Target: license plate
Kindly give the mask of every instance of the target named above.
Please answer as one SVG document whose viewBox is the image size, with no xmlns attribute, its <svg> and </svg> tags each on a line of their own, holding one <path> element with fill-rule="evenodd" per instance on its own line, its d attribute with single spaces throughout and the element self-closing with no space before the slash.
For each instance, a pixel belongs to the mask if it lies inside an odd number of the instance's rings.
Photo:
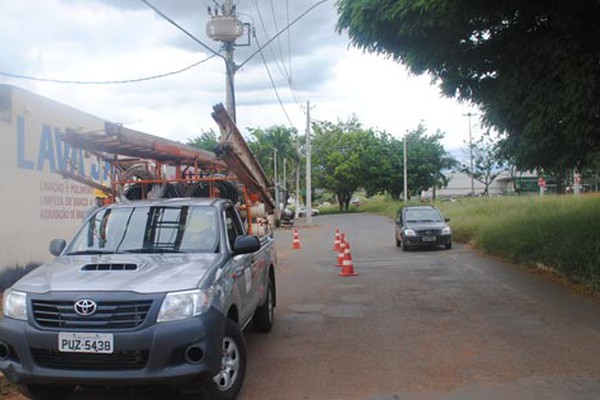
<svg viewBox="0 0 600 400">
<path fill-rule="evenodd" d="M 436 242 L 436 236 L 423 236 L 422 241 L 425 242 Z"/>
<path fill-rule="evenodd" d="M 60 332 L 58 338 L 58 348 L 60 352 L 81 353 L 112 354 L 114 351 L 114 343 L 113 334 L 89 333 L 82 333 Z"/>
</svg>

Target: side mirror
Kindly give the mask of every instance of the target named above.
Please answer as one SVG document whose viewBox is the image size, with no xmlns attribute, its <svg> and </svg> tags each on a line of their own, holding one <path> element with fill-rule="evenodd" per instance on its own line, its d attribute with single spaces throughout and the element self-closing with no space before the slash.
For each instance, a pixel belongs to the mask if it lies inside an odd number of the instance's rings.
<svg viewBox="0 0 600 400">
<path fill-rule="evenodd" d="M 450 220 L 450 218 L 444 218 L 445 222 L 449 222 Z"/>
<path fill-rule="evenodd" d="M 53 239 L 50 244 L 49 247 L 49 251 L 52 255 L 57 256 L 59 256 L 62 252 L 66 246 L 66 241 L 63 239 Z"/>
<path fill-rule="evenodd" d="M 403 224 L 402 223 L 402 219 L 400 218 L 396 220 L 396 224 L 399 225 Z"/>
<path fill-rule="evenodd" d="M 234 255 L 246 254 L 253 253 L 259 250 L 261 246 L 259 238 L 257 236 L 249 235 L 243 235 L 237 237 L 234 243 L 233 251 Z"/>
</svg>

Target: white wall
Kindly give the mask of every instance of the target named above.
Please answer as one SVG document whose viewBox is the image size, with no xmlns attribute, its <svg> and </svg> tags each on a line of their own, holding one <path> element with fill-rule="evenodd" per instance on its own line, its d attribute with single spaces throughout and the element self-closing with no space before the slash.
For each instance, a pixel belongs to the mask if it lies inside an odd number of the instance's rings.
<svg viewBox="0 0 600 400">
<path fill-rule="evenodd" d="M 100 179 L 97 159 L 87 156 L 81 149 L 71 149 L 58 140 L 57 135 L 68 128 L 86 130 L 103 129 L 104 120 L 15 87 L 0 84 L 0 270 L 30 263 L 38 263 L 49 259 L 48 246 L 51 239 L 58 237 L 69 239 L 81 223 L 83 212 L 93 201 L 92 190 L 89 186 L 63 179 L 56 171 L 65 167 L 78 174 Z"/>
</svg>

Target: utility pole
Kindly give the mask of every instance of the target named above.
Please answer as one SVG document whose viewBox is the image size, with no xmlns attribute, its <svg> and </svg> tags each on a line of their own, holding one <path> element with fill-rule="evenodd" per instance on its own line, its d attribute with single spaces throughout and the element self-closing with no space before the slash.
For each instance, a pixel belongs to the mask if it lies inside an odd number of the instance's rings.
<svg viewBox="0 0 600 400">
<path fill-rule="evenodd" d="M 471 194 L 475 196 L 474 181 L 474 174 L 473 153 L 472 138 L 471 121 L 471 117 L 477 115 L 475 114 L 470 112 L 468 113 L 463 115 L 468 117 L 469 129 L 468 131 L 469 135 L 469 140 L 470 162 L 471 184 Z"/>
<path fill-rule="evenodd" d="M 223 44 L 225 48 L 226 68 L 226 108 L 232 119 L 235 124 L 236 122 L 236 110 L 235 95 L 234 91 L 236 67 L 234 60 L 234 48 L 232 42 L 227 42 Z"/>
<path fill-rule="evenodd" d="M 287 160 L 285 157 L 283 160 L 283 178 L 282 182 L 283 196 L 283 208 L 282 210 L 286 208 L 287 206 L 288 193 L 286 179 L 287 181 L 287 167 L 286 169 Z"/>
<path fill-rule="evenodd" d="M 297 156 L 296 161 L 296 167 L 295 198 L 294 209 L 297 217 L 298 209 L 299 211 L 300 197 L 300 191 L 299 187 L 300 177 L 300 150 L 299 137 L 300 136 L 296 135 L 296 152 Z"/>
<path fill-rule="evenodd" d="M 300 191 L 299 187 L 300 175 L 300 167 L 298 164 L 296 167 L 296 184 L 295 197 L 294 208 L 296 216 L 297 216 L 298 211 L 300 202 Z"/>
<path fill-rule="evenodd" d="M 287 176 L 287 170 L 286 163 L 287 165 L 287 160 L 285 157 L 283 160 L 283 182 L 282 186 L 284 191 L 287 191 L 287 182 L 286 184 Z"/>
<path fill-rule="evenodd" d="M 226 73 L 226 109 L 235 124 L 236 120 L 235 99 L 235 74 L 238 68 L 234 61 L 234 52 L 235 42 L 243 33 L 243 25 L 241 21 L 237 19 L 233 0 L 224 0 L 220 10 L 217 8 L 213 11 L 209 6 L 209 13 L 211 17 L 206 26 L 206 33 L 213 40 L 222 42 L 225 53 Z"/>
<path fill-rule="evenodd" d="M 306 216 L 307 224 L 312 224 L 312 215 L 311 176 L 311 140 L 310 136 L 311 132 L 310 125 L 310 103 L 311 102 L 307 101 L 307 115 L 306 138 L 306 191 Z"/>
<path fill-rule="evenodd" d="M 279 186 L 278 181 L 277 160 L 277 148 L 274 148 L 273 151 L 274 173 L 274 178 L 275 196 L 276 208 L 275 206 L 276 212 L 276 218 L 279 219 L 279 203 L 280 205 L 279 196 Z"/>
<path fill-rule="evenodd" d="M 403 174 L 404 178 L 403 195 L 403 200 L 404 204 L 406 204 L 408 200 L 408 194 L 407 173 L 407 135 L 404 136 L 403 145 Z"/>
</svg>

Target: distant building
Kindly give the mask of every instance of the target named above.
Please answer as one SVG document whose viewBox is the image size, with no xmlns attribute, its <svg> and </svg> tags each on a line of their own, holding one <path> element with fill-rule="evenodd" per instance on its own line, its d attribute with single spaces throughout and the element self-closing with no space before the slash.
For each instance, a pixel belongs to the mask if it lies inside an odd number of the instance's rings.
<svg viewBox="0 0 600 400">
<path fill-rule="evenodd" d="M 537 183 L 537 175 L 529 172 L 519 173 L 516 177 L 512 177 L 509 171 L 502 171 L 490 185 L 488 189 L 488 195 L 493 196 L 515 193 L 515 182 L 520 192 L 532 192 L 538 190 Z M 449 172 L 444 175 L 450 180 L 447 187 L 436 190 L 436 197 L 445 198 L 468 196 L 471 194 L 471 175 L 461 172 Z M 476 197 L 480 195 L 486 190 L 484 184 L 475 179 L 473 184 Z M 432 189 L 423 194 L 424 197 L 432 197 Z"/>
</svg>

